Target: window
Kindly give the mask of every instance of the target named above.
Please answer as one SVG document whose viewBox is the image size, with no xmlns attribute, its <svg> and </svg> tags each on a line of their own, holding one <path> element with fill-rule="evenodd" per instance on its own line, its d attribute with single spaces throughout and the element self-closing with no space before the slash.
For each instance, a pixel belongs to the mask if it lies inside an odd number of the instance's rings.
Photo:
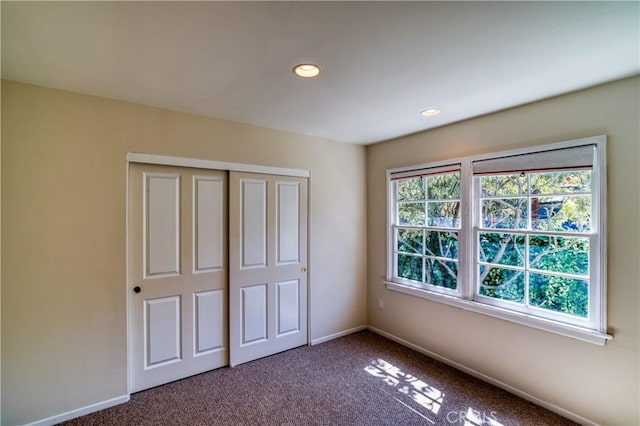
<svg viewBox="0 0 640 426">
<path fill-rule="evenodd" d="M 397 281 L 409 285 L 423 286 L 433 291 L 447 293 L 456 293 L 458 286 L 458 264 L 459 252 L 458 243 L 461 224 L 460 180 L 460 169 L 459 164 L 445 167 L 435 167 L 392 174 L 395 219 L 392 225 L 393 239 L 393 274 Z"/>
<path fill-rule="evenodd" d="M 606 302 L 604 238 L 605 160 L 605 137 L 601 136 L 539 147 L 454 160 L 450 162 L 416 166 L 388 171 L 389 193 L 389 233 L 387 286 L 392 289 L 601 344 L 612 337 L 606 334 Z"/>
</svg>

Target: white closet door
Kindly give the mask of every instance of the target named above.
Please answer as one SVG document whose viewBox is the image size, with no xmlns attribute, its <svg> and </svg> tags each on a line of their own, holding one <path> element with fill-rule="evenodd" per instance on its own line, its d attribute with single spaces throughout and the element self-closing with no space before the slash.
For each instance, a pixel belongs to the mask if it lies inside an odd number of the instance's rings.
<svg viewBox="0 0 640 426">
<path fill-rule="evenodd" d="M 226 365 L 228 357 L 227 330 L 227 185 L 225 172 L 165 166 L 131 164 L 129 180 L 129 241 L 128 294 L 130 353 L 130 391 L 135 392 Z"/>
<path fill-rule="evenodd" d="M 248 173 L 230 172 L 229 202 L 230 252 L 229 264 L 230 276 L 229 298 L 230 326 L 230 362 L 232 366 L 303 345 L 308 342 L 307 319 L 307 178 L 301 178 Z"/>
</svg>

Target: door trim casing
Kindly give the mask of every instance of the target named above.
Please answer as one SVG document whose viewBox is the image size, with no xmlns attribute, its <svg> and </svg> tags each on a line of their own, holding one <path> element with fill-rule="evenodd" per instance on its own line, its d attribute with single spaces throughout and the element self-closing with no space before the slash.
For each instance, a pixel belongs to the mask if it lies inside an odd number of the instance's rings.
<svg viewBox="0 0 640 426">
<path fill-rule="evenodd" d="M 284 168 L 267 166 L 209 160 L 160 155 L 139 153 L 127 153 L 127 162 L 161 165 L 166 165 L 184 167 L 207 169 L 241 172 L 257 173 L 299 177 L 306 178 L 310 178 L 310 171 L 301 169 Z"/>
<path fill-rule="evenodd" d="M 268 174 L 307 178 L 311 178 L 310 170 L 277 167 L 220 161 L 142 153 L 128 152 L 126 156 L 126 194 L 125 227 L 126 236 L 125 241 L 125 270 L 126 276 L 124 290 L 125 290 L 126 328 L 127 355 L 126 360 L 127 398 L 131 396 L 130 376 L 131 344 L 129 332 L 130 325 L 129 310 L 130 297 L 128 293 L 129 283 L 129 194 L 130 163 L 174 166 L 225 171 L 229 171 Z M 307 326 L 308 345 L 311 343 L 311 294 L 310 290 L 311 278 L 311 252 L 310 247 L 311 225 L 311 184 L 308 188 L 307 211 L 308 218 L 307 231 Z"/>
</svg>

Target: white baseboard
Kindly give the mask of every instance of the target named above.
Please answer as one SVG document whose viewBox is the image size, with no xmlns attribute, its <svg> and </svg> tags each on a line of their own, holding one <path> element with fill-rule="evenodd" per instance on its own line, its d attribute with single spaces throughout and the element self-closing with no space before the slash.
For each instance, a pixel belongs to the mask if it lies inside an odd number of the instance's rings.
<svg viewBox="0 0 640 426">
<path fill-rule="evenodd" d="M 322 343 L 338 338 L 354 333 L 364 330 L 368 327 L 364 325 L 356 327 L 336 333 L 316 339 L 311 340 L 310 344 L 313 346 Z"/>
<path fill-rule="evenodd" d="M 130 401 L 130 395 L 124 395 L 118 397 L 83 407 L 50 417 L 31 423 L 25 426 L 50 426 L 85 415 L 121 404 Z"/>
<path fill-rule="evenodd" d="M 472 376 L 506 391 L 530 402 L 547 409 L 563 417 L 582 425 L 595 426 L 599 426 L 598 424 L 549 402 L 540 399 L 521 390 L 456 362 L 396 336 L 371 326 L 366 327 L 373 332 L 430 357 Z"/>
</svg>

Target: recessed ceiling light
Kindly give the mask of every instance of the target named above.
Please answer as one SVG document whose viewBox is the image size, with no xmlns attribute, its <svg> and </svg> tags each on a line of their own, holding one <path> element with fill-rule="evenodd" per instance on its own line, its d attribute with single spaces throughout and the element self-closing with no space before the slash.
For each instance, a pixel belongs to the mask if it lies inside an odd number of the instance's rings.
<svg viewBox="0 0 640 426">
<path fill-rule="evenodd" d="M 298 76 L 304 78 L 312 78 L 318 76 L 320 73 L 320 69 L 317 65 L 313 64 L 301 64 L 293 67 L 293 72 Z"/>
<path fill-rule="evenodd" d="M 433 116 L 438 115 L 441 111 L 440 109 L 436 108 L 429 108 L 424 110 L 420 113 L 424 116 Z"/>
</svg>

